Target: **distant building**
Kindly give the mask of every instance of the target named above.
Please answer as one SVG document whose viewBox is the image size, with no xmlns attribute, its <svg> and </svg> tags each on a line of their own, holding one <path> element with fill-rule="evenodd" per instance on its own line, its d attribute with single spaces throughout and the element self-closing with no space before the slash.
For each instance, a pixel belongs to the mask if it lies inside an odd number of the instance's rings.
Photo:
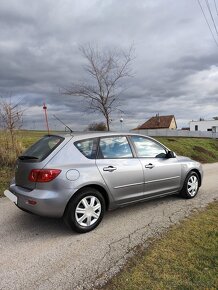
<svg viewBox="0 0 218 290">
<path fill-rule="evenodd" d="M 198 121 L 191 121 L 190 124 L 190 131 L 211 131 L 215 133 L 218 132 L 218 120 L 214 119 L 215 120 L 205 120 L 201 119 Z"/>
<path fill-rule="evenodd" d="M 133 130 L 153 129 L 177 129 L 177 127 L 176 120 L 174 115 L 160 116 L 158 113 L 156 116 L 152 117 L 144 123 Z"/>
</svg>

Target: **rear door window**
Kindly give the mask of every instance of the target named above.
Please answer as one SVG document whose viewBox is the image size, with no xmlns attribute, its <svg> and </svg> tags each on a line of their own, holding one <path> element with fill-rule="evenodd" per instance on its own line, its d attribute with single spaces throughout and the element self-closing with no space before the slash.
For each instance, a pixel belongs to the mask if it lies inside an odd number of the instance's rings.
<svg viewBox="0 0 218 290">
<path fill-rule="evenodd" d="M 18 158 L 21 160 L 37 161 L 41 161 L 44 159 L 61 144 L 64 139 L 63 137 L 52 135 L 54 136 L 45 136 L 34 144 L 28 149 L 25 151 L 23 155 Z"/>
<path fill-rule="evenodd" d="M 98 158 L 101 159 L 113 159 L 128 158 L 132 158 L 133 156 L 130 146 L 126 137 L 122 136 L 117 136 L 113 137 L 107 137 L 101 138 L 99 146 L 99 153 Z"/>
</svg>

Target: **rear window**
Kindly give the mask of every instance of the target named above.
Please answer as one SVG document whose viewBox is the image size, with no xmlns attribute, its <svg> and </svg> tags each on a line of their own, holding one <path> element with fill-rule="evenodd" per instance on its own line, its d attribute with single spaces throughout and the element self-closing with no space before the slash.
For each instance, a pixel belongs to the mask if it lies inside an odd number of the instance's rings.
<svg viewBox="0 0 218 290">
<path fill-rule="evenodd" d="M 24 160 L 38 161 L 42 161 L 44 159 L 61 144 L 64 139 L 63 137 L 57 136 L 44 136 L 44 137 L 31 146 L 30 148 L 25 151 L 23 155 L 19 157 L 19 159 Z"/>
</svg>

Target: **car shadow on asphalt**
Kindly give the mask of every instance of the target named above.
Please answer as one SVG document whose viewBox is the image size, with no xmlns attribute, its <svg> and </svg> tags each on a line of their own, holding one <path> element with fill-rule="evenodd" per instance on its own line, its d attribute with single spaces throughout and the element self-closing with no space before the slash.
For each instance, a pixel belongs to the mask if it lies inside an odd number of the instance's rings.
<svg viewBox="0 0 218 290">
<path fill-rule="evenodd" d="M 150 210 L 153 209 L 154 205 L 156 207 L 162 204 L 172 204 L 176 201 L 174 200 L 180 201 L 178 200 L 183 200 L 179 195 L 173 194 L 175 195 L 170 195 L 162 197 L 154 198 L 147 200 L 143 200 L 145 201 L 138 202 L 125 206 L 121 207 L 111 211 L 106 212 L 104 219 L 105 219 L 111 218 L 111 216 L 117 217 L 128 214 L 130 212 L 135 211 L 133 212 L 138 212 L 146 210 Z"/>
<path fill-rule="evenodd" d="M 21 230 L 23 235 L 34 236 L 52 237 L 65 236 L 67 237 L 72 236 L 76 236 L 81 235 L 73 231 L 64 224 L 63 219 L 59 218 L 51 218 L 43 217 L 21 211 L 17 209 L 12 216 L 7 218 L 7 222 L 11 225 L 18 225 L 13 227 L 15 237 Z M 88 235 L 94 233 L 98 233 L 98 229 L 109 224 L 114 222 L 114 220 L 122 220 L 123 216 L 128 217 L 129 213 L 133 211 L 136 213 L 141 211 L 150 210 L 162 204 L 174 203 L 175 199 L 177 200 L 182 199 L 176 195 L 172 195 L 156 199 L 153 199 L 137 203 L 130 205 L 111 211 L 106 212 L 102 223 L 97 229 L 91 232 L 84 235 Z"/>
<path fill-rule="evenodd" d="M 29 213 L 24 212 L 19 210 L 19 212 L 17 209 L 16 216 L 16 223 L 19 223 L 19 231 L 27 232 L 30 234 L 40 235 L 47 236 L 69 236 L 73 234 L 73 235 L 77 234 L 72 231 L 64 224 L 63 219 L 59 218 L 51 218 L 39 216 Z M 9 221 L 8 219 L 8 222 L 13 223 L 13 220 Z"/>
</svg>

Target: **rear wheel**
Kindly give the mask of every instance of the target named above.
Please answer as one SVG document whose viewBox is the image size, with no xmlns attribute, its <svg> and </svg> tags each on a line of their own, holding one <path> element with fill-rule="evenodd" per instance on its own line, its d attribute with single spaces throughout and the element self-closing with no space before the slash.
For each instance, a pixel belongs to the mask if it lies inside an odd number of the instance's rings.
<svg viewBox="0 0 218 290">
<path fill-rule="evenodd" d="M 180 193 L 181 196 L 188 199 L 194 198 L 197 195 L 199 187 L 199 177 L 197 173 L 193 171 L 191 171 L 187 176 L 184 183 L 183 187 Z"/>
<path fill-rule="evenodd" d="M 105 203 L 104 199 L 102 195 L 99 191 L 95 189 L 90 187 L 91 188 L 86 188 L 80 191 L 70 202 L 67 207 L 66 211 L 64 215 L 64 220 L 67 225 L 72 229 L 80 233 L 85 233 L 90 231 L 97 227 L 101 221 L 103 217 L 105 210 Z"/>
</svg>

